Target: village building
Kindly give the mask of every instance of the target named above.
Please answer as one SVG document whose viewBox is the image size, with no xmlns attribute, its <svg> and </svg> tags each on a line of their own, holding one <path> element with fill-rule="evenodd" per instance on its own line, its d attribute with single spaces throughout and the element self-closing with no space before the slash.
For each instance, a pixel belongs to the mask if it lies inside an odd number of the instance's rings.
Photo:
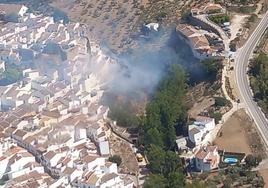
<svg viewBox="0 0 268 188">
<path fill-rule="evenodd" d="M 210 133 L 215 127 L 215 122 L 214 118 L 212 118 L 204 116 L 198 116 L 195 121 L 194 124 L 188 126 L 188 135 L 189 139 L 195 146 L 204 145 L 206 144 L 210 137 Z"/>
<path fill-rule="evenodd" d="M 198 170 L 203 172 L 204 171 L 210 171 L 214 169 L 218 168 L 219 163 L 220 161 L 220 157 L 219 155 L 217 146 L 205 146 L 203 147 L 202 147 L 196 152 L 195 157 L 195 165 L 197 169 Z"/>
</svg>

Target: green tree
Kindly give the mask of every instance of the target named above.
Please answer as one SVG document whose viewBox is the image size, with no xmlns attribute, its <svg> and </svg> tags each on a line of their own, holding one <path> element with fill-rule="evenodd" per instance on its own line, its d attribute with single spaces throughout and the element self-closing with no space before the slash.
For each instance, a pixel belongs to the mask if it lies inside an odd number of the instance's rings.
<svg viewBox="0 0 268 188">
<path fill-rule="evenodd" d="M 149 148 L 147 149 L 148 151 L 146 152 L 148 160 L 149 160 L 149 164 L 148 166 L 152 173 L 163 174 L 164 169 L 165 155 L 165 151 L 161 148 L 158 146 L 151 144 Z"/>
<path fill-rule="evenodd" d="M 182 125 L 187 116 L 187 111 L 184 98 L 187 90 L 186 75 L 182 68 L 178 65 L 171 65 L 166 76 L 160 83 L 156 90 L 155 94 L 152 98 L 151 102 L 147 105 L 145 119 L 143 122 L 142 130 L 140 132 L 141 143 L 144 143 L 145 153 L 149 162 L 148 167 L 153 174 L 149 176 L 149 179 L 145 182 L 144 187 L 182 187 L 185 185 L 184 176 L 182 172 L 182 166 L 180 158 L 176 153 L 171 150 L 175 147 L 176 131 L 176 127 Z"/>
<path fill-rule="evenodd" d="M 160 147 L 163 148 L 163 144 L 164 146 L 162 136 L 159 131 L 155 128 L 150 128 L 147 132 L 145 140 L 145 144 L 152 144 Z"/>
<path fill-rule="evenodd" d="M 2 79 L 0 80 L 0 84 L 2 85 L 6 85 L 16 82 L 22 78 L 22 73 L 20 69 L 15 65 L 11 64 L 13 65 L 7 65 L 7 66 L 5 71 L 1 73 L 1 77 Z"/>
<path fill-rule="evenodd" d="M 122 162 L 122 160 L 120 156 L 118 155 L 114 155 L 108 158 L 109 161 L 117 164 L 117 166 L 121 166 L 120 165 Z"/>
<path fill-rule="evenodd" d="M 220 107 L 227 106 L 225 105 L 229 102 L 228 101 L 226 98 L 222 97 L 217 97 L 213 98 L 215 99 L 215 106 Z"/>
<path fill-rule="evenodd" d="M 245 159 L 245 164 L 246 162 L 247 167 L 252 168 L 253 167 L 257 167 L 261 161 L 262 160 L 261 157 L 257 157 L 251 154 L 247 155 Z"/>
<path fill-rule="evenodd" d="M 167 187 L 167 181 L 162 175 L 156 174 L 150 174 L 149 178 L 148 179 L 144 184 L 144 188 L 163 188 Z"/>
<path fill-rule="evenodd" d="M 128 109 L 124 106 L 120 107 L 111 106 L 111 110 L 109 112 L 109 117 L 117 122 L 117 124 L 123 127 L 136 127 L 139 123 L 138 117 L 132 113 L 125 109 Z"/>
<path fill-rule="evenodd" d="M 219 122 L 222 118 L 222 114 L 220 112 L 216 112 L 212 111 L 214 112 L 210 112 L 210 117 L 214 118 L 215 120 L 215 122 L 216 124 L 219 123 Z"/>
<path fill-rule="evenodd" d="M 169 174 L 168 177 L 168 187 L 173 188 L 181 188 L 185 187 L 185 179 L 183 174 L 178 172 L 173 172 Z"/>
<path fill-rule="evenodd" d="M 226 188 L 230 188 L 232 184 L 232 179 L 229 177 L 227 177 L 223 182 L 223 187 Z"/>
<path fill-rule="evenodd" d="M 183 121 L 186 117 L 186 108 L 184 102 L 184 98 L 186 91 L 187 86 L 186 81 L 186 74 L 179 65 L 172 65 L 169 70 L 167 76 L 162 80 L 157 89 L 156 93 L 153 97 L 152 101 L 147 105 L 146 110 L 146 118 L 144 126 L 143 125 L 144 143 L 145 145 L 149 145 L 152 140 L 152 135 L 160 135 L 156 140 L 152 142 L 153 144 L 160 143 L 159 147 L 162 147 L 162 142 L 165 149 L 171 149 L 174 147 L 176 136 L 176 128 L 174 128 L 180 124 L 177 123 Z M 158 138 L 162 139 L 161 143 Z M 151 129 L 154 128 L 158 130 L 158 133 L 155 129 Z"/>
<path fill-rule="evenodd" d="M 171 151 L 167 151 L 165 157 L 165 159 L 164 174 L 167 178 L 168 174 L 175 172 L 179 172 L 181 171 L 181 167 L 182 167 L 181 161 L 178 155 L 175 153 Z"/>
<path fill-rule="evenodd" d="M 211 78 L 215 79 L 219 71 L 222 67 L 222 65 L 220 61 L 219 60 L 211 59 L 208 59 L 201 61 L 201 63 L 203 67 L 207 74 L 211 76 Z"/>
<path fill-rule="evenodd" d="M 196 180 L 191 183 L 188 183 L 186 186 L 186 188 L 207 188 L 208 186 L 204 183 Z"/>
</svg>

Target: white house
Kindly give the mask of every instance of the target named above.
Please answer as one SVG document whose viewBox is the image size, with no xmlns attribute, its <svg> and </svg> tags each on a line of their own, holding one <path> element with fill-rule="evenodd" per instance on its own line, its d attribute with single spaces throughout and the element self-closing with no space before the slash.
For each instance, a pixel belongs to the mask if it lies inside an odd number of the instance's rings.
<svg viewBox="0 0 268 188">
<path fill-rule="evenodd" d="M 200 148 L 195 155 L 195 163 L 197 170 L 202 171 L 209 171 L 218 167 L 220 161 L 220 157 L 219 155 L 217 146 L 206 146 Z"/>
<path fill-rule="evenodd" d="M 195 119 L 197 120 L 193 123 L 196 125 L 203 125 L 206 129 L 207 130 L 209 131 L 214 129 L 215 127 L 215 119 L 213 118 L 208 117 L 204 116 L 197 116 Z"/>
<path fill-rule="evenodd" d="M 14 178 L 23 174 L 23 172 L 19 173 L 19 171 L 23 170 L 25 165 L 29 163 L 31 163 L 35 162 L 35 157 L 28 152 L 21 152 L 23 153 L 18 153 L 14 155 L 14 156 L 9 159 L 8 166 L 8 174 L 10 179 Z"/>
<path fill-rule="evenodd" d="M 35 171 L 39 173 L 44 173 L 44 167 L 39 164 L 35 162 L 31 162 L 27 163 L 27 164 L 23 166 L 21 170 L 15 171 L 9 174 L 10 178 L 15 178 L 25 174 L 29 174 L 30 172 Z"/>
<path fill-rule="evenodd" d="M 57 153 L 53 151 L 50 151 L 46 153 L 43 157 L 45 164 L 49 167 L 55 167 L 58 163 L 61 158 L 66 156 L 66 154 L 64 153 Z"/>
<path fill-rule="evenodd" d="M 204 138 L 205 137 L 203 137 L 205 133 L 204 130 L 205 129 L 199 129 L 201 128 L 195 125 L 189 125 L 188 130 L 188 135 L 189 139 L 192 143 L 196 145 L 196 146 L 201 144 Z"/>
<path fill-rule="evenodd" d="M 102 131 L 102 127 L 98 124 L 100 123 L 95 122 L 97 123 L 93 123 L 95 124 L 89 126 L 87 130 L 88 136 L 90 138 L 94 138 L 92 139 L 97 140 L 98 136 Z"/>
<path fill-rule="evenodd" d="M 95 167 L 105 164 L 105 158 L 104 158 L 97 156 L 92 156 L 88 155 L 84 157 L 83 160 L 84 164 L 88 165 L 87 166 L 88 171 L 89 170 L 93 170 Z"/>
<path fill-rule="evenodd" d="M 10 136 L 20 143 L 26 138 L 27 132 L 26 132 L 22 130 L 18 129 L 15 133 Z"/>
<path fill-rule="evenodd" d="M 77 141 L 81 139 L 86 139 L 87 137 L 87 131 L 86 124 L 84 125 L 85 124 L 81 122 L 81 123 L 75 126 L 75 133 L 74 137 L 75 141 Z"/>
<path fill-rule="evenodd" d="M 177 146 L 178 150 L 186 150 L 187 148 L 187 142 L 186 137 L 179 137 L 181 138 L 177 138 L 176 141 Z"/>
<path fill-rule="evenodd" d="M 195 121 L 194 124 L 188 126 L 188 136 L 190 141 L 196 146 L 204 144 L 206 144 L 206 142 L 209 138 L 210 137 L 210 133 L 215 127 L 215 121 L 213 118 L 202 116 L 198 116 Z"/>
<path fill-rule="evenodd" d="M 7 157 L 2 156 L 1 158 L 0 156 L 0 167 L 1 165 L 0 172 L 0 178 L 2 178 L 2 177 L 6 171 L 8 163 L 8 161 L 9 161 Z"/>
<path fill-rule="evenodd" d="M 105 171 L 103 172 L 106 173 L 118 173 L 117 165 L 118 164 L 114 163 L 107 161 L 104 166 L 101 166 L 101 170 Z"/>
<path fill-rule="evenodd" d="M 31 79 L 31 80 L 35 80 L 36 79 L 40 76 L 38 71 L 37 70 L 27 69 L 25 70 L 23 70 L 23 76 L 25 76 Z"/>
<path fill-rule="evenodd" d="M 110 152 L 109 147 L 109 143 L 106 139 L 106 141 L 103 141 L 99 142 L 99 148 L 101 156 L 109 156 Z"/>
</svg>

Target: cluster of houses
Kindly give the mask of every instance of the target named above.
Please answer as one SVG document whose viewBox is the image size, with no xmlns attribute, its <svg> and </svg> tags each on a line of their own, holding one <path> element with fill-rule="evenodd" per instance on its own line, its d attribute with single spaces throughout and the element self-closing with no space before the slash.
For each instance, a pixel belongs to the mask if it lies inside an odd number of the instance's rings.
<svg viewBox="0 0 268 188">
<path fill-rule="evenodd" d="M 135 183 L 126 175 L 118 173 L 117 164 L 107 161 L 111 153 L 109 139 L 111 131 L 107 125 L 107 116 L 109 108 L 100 104 L 100 100 L 104 92 L 99 78 L 87 70 L 93 66 L 97 66 L 98 62 L 113 62 L 102 53 L 98 45 L 83 36 L 85 28 L 77 23 L 64 24 L 60 23 L 55 23 L 51 17 L 37 16 L 27 12 L 24 6 L 18 5 L 0 5 L 0 11 L 1 19 L 6 19 L 13 15 L 18 16 L 18 23 L 8 22 L 0 29 L 0 64 L 15 64 L 24 68 L 22 72 L 23 77 L 19 82 L 0 87 L 0 179 L 7 180 L 6 187 L 99 187 L 114 187 L 131 188 Z M 31 63 L 39 57 L 57 49 L 67 54 L 60 63 L 54 62 L 56 68 L 47 68 L 43 60 L 43 67 L 30 68 L 24 62 Z M 29 50 L 32 55 L 30 59 L 25 59 L 21 50 Z"/>
<path fill-rule="evenodd" d="M 224 42 L 222 36 L 222 34 L 217 27 L 207 20 L 208 15 L 216 15 L 223 14 L 227 11 L 219 4 L 210 3 L 206 3 L 200 4 L 199 2 L 196 6 L 191 9 L 191 14 L 188 20 L 189 20 L 190 24 L 179 24 L 176 29 L 181 39 L 188 43 L 191 48 L 193 52 L 194 56 L 200 59 L 212 58 L 216 58 L 223 57 L 225 48 Z"/>
<path fill-rule="evenodd" d="M 217 146 L 210 146 L 210 143 L 213 138 L 213 134 L 215 134 L 214 129 L 215 131 L 215 122 L 214 118 L 211 118 L 207 116 L 197 116 L 191 125 L 188 126 L 188 137 L 182 137 L 177 139 L 176 141 L 179 151 L 187 151 L 180 156 L 189 161 L 189 166 L 195 170 L 203 172 L 204 171 L 210 171 L 219 167 L 220 159 L 219 151 Z"/>
<path fill-rule="evenodd" d="M 190 46 L 195 57 L 202 59 L 221 56 L 224 49 L 223 42 L 221 38 L 217 35 L 214 33 L 199 29 L 201 28 L 196 27 L 186 24 L 179 24 L 176 29 L 179 34 L 179 37 L 186 42 Z"/>
</svg>

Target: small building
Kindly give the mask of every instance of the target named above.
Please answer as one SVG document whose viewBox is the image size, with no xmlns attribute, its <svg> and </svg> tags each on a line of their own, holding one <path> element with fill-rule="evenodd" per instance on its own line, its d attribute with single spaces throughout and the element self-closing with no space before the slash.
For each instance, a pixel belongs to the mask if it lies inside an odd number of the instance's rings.
<svg viewBox="0 0 268 188">
<path fill-rule="evenodd" d="M 198 30 L 192 26 L 184 24 L 179 24 L 176 29 L 179 34 L 178 36 L 190 46 L 194 56 L 197 58 L 202 59 L 210 58 L 214 56 L 215 56 L 215 51 L 211 48 L 208 40 L 204 33 L 199 30 Z"/>
<path fill-rule="evenodd" d="M 186 150 L 187 150 L 187 141 L 186 137 L 180 137 L 176 139 L 176 143 L 179 151 Z"/>
<path fill-rule="evenodd" d="M 194 125 L 190 125 L 189 127 L 188 134 L 189 140 L 196 146 L 201 144 L 203 140 L 203 134 L 204 136 L 203 130 L 199 129 L 198 127 Z"/>
<path fill-rule="evenodd" d="M 218 147 L 216 146 L 206 146 L 200 148 L 195 155 L 195 159 L 194 157 L 195 162 L 195 166 L 198 171 L 210 171 L 213 169 L 219 168 L 218 167 L 220 160 L 220 156 L 218 152 Z"/>
<path fill-rule="evenodd" d="M 99 143 L 99 147 L 101 156 L 109 156 L 110 152 L 109 147 L 109 142 L 107 141 L 102 141 Z"/>
<path fill-rule="evenodd" d="M 212 118 L 204 116 L 197 116 L 196 119 L 192 125 L 189 125 L 188 130 L 188 136 L 190 141 L 196 146 L 204 144 L 206 144 L 208 137 L 209 139 L 210 133 L 215 127 L 215 122 L 214 118 Z"/>
</svg>

